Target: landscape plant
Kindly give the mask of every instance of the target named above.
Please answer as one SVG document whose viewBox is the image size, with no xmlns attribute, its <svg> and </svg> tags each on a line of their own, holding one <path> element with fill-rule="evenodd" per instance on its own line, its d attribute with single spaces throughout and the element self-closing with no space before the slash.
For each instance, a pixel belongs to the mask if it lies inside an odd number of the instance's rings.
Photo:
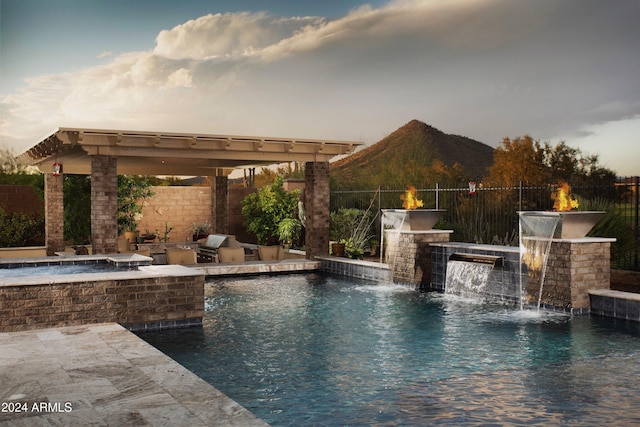
<svg viewBox="0 0 640 427">
<path fill-rule="evenodd" d="M 283 176 L 277 176 L 274 180 L 272 184 L 266 185 L 261 188 L 256 192 L 245 197 L 242 202 L 242 213 L 245 219 L 245 225 L 248 231 L 255 235 L 259 244 L 272 244 L 278 241 L 278 226 L 283 219 L 290 218 L 296 218 L 298 207 L 297 207 L 300 194 L 300 190 L 285 191 L 283 187 Z"/>
<path fill-rule="evenodd" d="M 295 218 L 284 218 L 278 225 L 278 237 L 281 243 L 286 247 L 290 247 L 293 243 L 297 241 L 300 235 L 302 229 L 302 225 L 301 221 Z"/>
</svg>

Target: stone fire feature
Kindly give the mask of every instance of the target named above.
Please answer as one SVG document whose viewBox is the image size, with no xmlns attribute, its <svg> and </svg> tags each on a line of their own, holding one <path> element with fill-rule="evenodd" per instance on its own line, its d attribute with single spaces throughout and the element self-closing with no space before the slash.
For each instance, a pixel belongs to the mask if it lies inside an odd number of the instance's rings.
<svg viewBox="0 0 640 427">
<path fill-rule="evenodd" d="M 390 275 L 393 282 L 398 283 L 413 284 L 419 289 L 429 285 L 431 276 L 431 243 L 448 242 L 452 230 L 437 230 L 431 229 L 445 213 L 444 209 L 383 209 L 382 225 L 383 233 L 383 241 L 385 253 L 385 261 L 390 267 Z"/>
</svg>

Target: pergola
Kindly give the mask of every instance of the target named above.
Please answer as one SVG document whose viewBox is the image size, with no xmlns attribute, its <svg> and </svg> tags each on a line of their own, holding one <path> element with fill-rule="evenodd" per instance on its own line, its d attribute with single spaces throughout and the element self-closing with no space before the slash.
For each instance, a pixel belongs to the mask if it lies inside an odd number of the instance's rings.
<svg viewBox="0 0 640 427">
<path fill-rule="evenodd" d="M 92 175 L 91 214 L 92 242 L 94 253 L 111 253 L 117 250 L 117 174 L 201 176 L 211 176 L 211 212 L 215 233 L 228 234 L 228 176 L 234 169 L 255 167 L 287 162 L 304 162 L 306 167 L 305 211 L 307 216 L 306 233 L 307 258 L 328 253 L 329 186 L 329 160 L 336 156 L 352 153 L 362 142 L 306 139 L 202 134 L 71 128 L 58 129 L 18 157 L 24 163 L 36 166 L 45 174 L 45 210 L 47 255 L 63 249 L 63 222 L 62 173 Z"/>
</svg>

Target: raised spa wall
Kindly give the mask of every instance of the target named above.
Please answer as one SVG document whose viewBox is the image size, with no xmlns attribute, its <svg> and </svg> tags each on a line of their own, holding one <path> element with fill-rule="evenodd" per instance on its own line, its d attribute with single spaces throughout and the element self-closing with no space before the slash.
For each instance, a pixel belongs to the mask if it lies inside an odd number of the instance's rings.
<svg viewBox="0 0 640 427">
<path fill-rule="evenodd" d="M 137 271 L 102 273 L 74 274 L 44 277 L 27 277 L 0 279 L 0 333 L 52 327 L 109 322 L 116 322 L 131 330 L 158 329 L 200 325 L 204 314 L 204 273 L 181 266 L 143 266 Z"/>
</svg>

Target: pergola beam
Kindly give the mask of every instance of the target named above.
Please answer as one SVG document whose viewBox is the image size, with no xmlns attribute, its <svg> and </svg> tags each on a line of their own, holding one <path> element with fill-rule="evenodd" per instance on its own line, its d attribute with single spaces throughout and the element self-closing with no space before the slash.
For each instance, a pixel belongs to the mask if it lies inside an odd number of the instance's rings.
<svg viewBox="0 0 640 427">
<path fill-rule="evenodd" d="M 116 156 L 119 160 L 119 173 L 133 173 L 127 164 L 136 164 L 140 171 L 134 173 L 141 174 L 162 175 L 166 174 L 193 175 L 206 174 L 209 168 L 225 168 L 230 169 L 289 162 L 319 162 L 328 161 L 333 157 L 352 153 L 362 143 L 354 141 L 343 141 L 224 135 L 175 133 L 69 128 L 60 128 L 52 134 L 21 155 L 20 159 L 26 163 L 37 166 L 44 172 L 50 172 L 50 164 L 55 161 L 63 164 L 66 173 L 89 173 L 90 156 L 101 155 Z"/>
</svg>

